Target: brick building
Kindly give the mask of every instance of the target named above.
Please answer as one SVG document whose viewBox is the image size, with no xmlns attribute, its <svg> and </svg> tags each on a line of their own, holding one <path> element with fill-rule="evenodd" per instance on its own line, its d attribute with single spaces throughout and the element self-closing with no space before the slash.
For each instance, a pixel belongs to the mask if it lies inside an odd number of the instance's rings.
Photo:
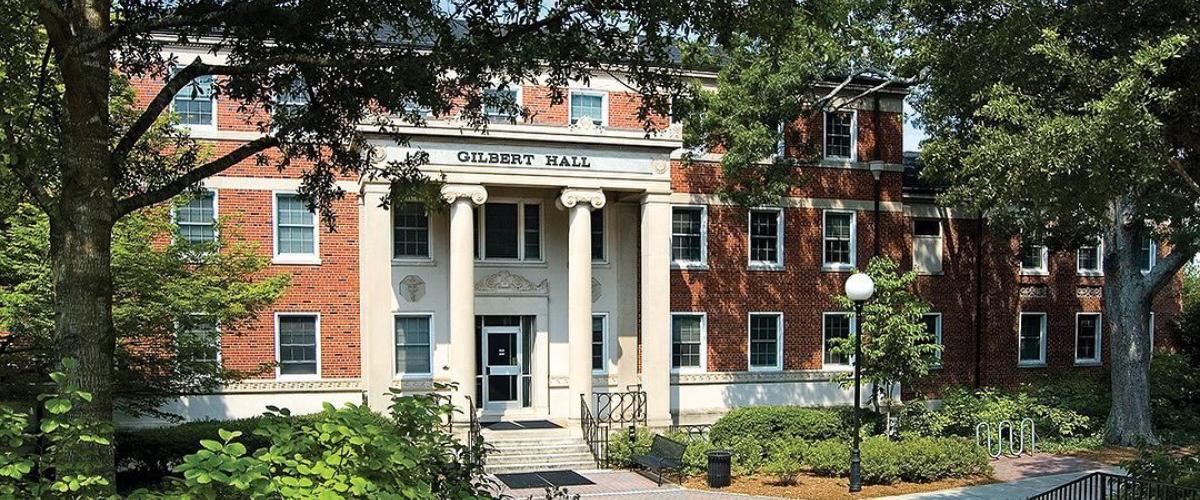
<svg viewBox="0 0 1200 500">
<path fill-rule="evenodd" d="M 566 103 L 551 106 L 548 88 L 530 84 L 508 89 L 532 117 L 514 124 L 496 110 L 487 132 L 470 130 L 454 117 L 429 117 L 427 126 L 402 128 L 413 140 L 403 147 L 380 134 L 375 140 L 384 162 L 420 151 L 430 154 L 426 173 L 442 181 L 446 206 L 426 207 L 409 203 L 379 207 L 390 186 L 348 177 L 337 181 L 351 195 L 336 205 L 337 232 L 327 232 L 295 196 L 302 164 L 280 171 L 246 162 L 203 182 L 209 194 L 188 201 L 176 218 L 185 237 L 212 238 L 214 218 L 222 218 L 273 260 L 266 273 L 291 273 L 293 285 L 268 314 L 221 334 L 218 362 L 232 369 L 255 370 L 266 363 L 274 369 L 213 394 L 181 397 L 170 409 L 194 418 L 232 418 L 257 414 L 267 405 L 286 406 L 299 413 L 316 410 L 321 402 L 363 401 L 384 409 L 389 388 L 425 393 L 452 381 L 460 406 L 469 395 L 484 419 L 578 418 L 580 394 L 644 388 L 652 424 L 706 422 L 731 408 L 751 404 L 846 405 L 850 396 L 829 379 L 850 364 L 827 350 L 829 338 L 848 334 L 853 322 L 832 301 L 851 271 L 878 251 L 921 273 L 916 290 L 934 305 L 927 322 L 945 349 L 930 384 L 905 391 L 931 393 L 948 384 L 1009 385 L 1047 370 L 1094 369 L 1107 361 L 1100 284 L 1100 252 L 1090 249 L 1050 252 L 993 234 L 972 214 L 935 206 L 929 192 L 906 175 L 901 148 L 903 89 L 883 91 L 814 122 L 797 124 L 797 137 L 820 145 L 824 160 L 802 168 L 803 180 L 778 207 L 746 209 L 719 199 L 719 154 L 684 165 L 679 127 L 664 116 L 656 133 L 645 135 L 636 116 L 638 97 L 607 75 L 571 87 Z M 174 109 L 191 133 L 221 152 L 253 138 L 265 116 L 208 94 L 206 81 L 177 97 Z M 1182 307 L 1178 282 L 1155 300 L 1155 332 L 1161 346 L 1168 344 L 1168 321 Z M 172 47 L 181 60 L 210 56 L 203 47 Z M 161 82 L 133 82 L 144 100 L 151 98 Z M 1148 242 L 1145 264 L 1152 267 L 1158 248 Z M 699 74 L 701 82 L 712 86 L 714 75 Z M 863 91 L 851 84 L 847 97 Z"/>
</svg>

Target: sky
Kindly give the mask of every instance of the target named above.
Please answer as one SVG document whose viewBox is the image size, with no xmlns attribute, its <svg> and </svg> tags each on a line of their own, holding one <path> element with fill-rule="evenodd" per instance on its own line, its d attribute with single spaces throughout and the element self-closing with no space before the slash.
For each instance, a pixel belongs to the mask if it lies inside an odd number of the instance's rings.
<svg viewBox="0 0 1200 500">
<path fill-rule="evenodd" d="M 905 101 L 904 106 L 904 128 L 903 130 L 904 138 L 903 151 L 920 151 L 919 143 L 927 137 L 923 130 L 915 126 L 913 122 L 915 117 L 919 116 L 909 103 Z"/>
</svg>

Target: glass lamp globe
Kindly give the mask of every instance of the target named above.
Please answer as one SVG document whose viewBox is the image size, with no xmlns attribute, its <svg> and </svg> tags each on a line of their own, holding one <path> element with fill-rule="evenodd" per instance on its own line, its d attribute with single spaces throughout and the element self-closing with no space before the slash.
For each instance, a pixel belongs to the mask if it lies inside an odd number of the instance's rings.
<svg viewBox="0 0 1200 500">
<path fill-rule="evenodd" d="M 864 302 L 870 299 L 874 292 L 874 283 L 872 278 L 864 273 L 855 273 L 847 279 L 845 286 L 845 292 L 848 298 L 854 302 Z"/>
</svg>

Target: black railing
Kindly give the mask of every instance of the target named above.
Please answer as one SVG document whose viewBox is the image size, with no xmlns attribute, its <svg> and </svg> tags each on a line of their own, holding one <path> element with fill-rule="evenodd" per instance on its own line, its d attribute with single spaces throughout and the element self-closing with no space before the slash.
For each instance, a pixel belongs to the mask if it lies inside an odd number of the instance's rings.
<svg viewBox="0 0 1200 500">
<path fill-rule="evenodd" d="M 467 448 L 468 455 L 467 459 L 471 464 L 482 467 L 484 464 L 486 454 L 485 445 L 481 432 L 481 427 L 478 417 L 478 411 L 473 402 L 471 396 L 466 396 L 468 417 Z"/>
<path fill-rule="evenodd" d="M 670 427 L 670 432 L 685 435 L 689 442 L 705 438 L 711 429 L 711 424 L 692 424 L 690 425 L 678 425 Z"/>
<path fill-rule="evenodd" d="M 590 411 L 586 394 L 580 394 L 580 419 L 582 430 L 597 467 L 602 469 L 608 467 L 608 435 L 609 427 L 602 424 Z"/>
<path fill-rule="evenodd" d="M 1141 480 L 1126 476 L 1115 475 L 1102 472 L 1095 472 L 1038 495 L 1032 496 L 1029 500 L 1165 500 L 1200 500 L 1200 489 L 1191 488 L 1157 482 Z"/>
<path fill-rule="evenodd" d="M 601 423 L 610 426 L 645 426 L 647 421 L 647 414 L 646 410 L 647 396 L 645 392 L 640 390 L 632 390 L 625 392 L 594 393 L 596 405 L 596 419 Z"/>
</svg>

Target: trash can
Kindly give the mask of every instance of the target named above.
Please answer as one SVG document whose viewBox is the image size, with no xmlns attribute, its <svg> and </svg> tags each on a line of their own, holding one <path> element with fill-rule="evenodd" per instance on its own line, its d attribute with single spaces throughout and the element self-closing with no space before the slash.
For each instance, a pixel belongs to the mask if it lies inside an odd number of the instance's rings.
<svg viewBox="0 0 1200 500">
<path fill-rule="evenodd" d="M 707 452 L 707 482 L 709 486 L 716 488 L 729 486 L 731 479 L 731 452 L 722 450 L 715 450 Z"/>
</svg>

